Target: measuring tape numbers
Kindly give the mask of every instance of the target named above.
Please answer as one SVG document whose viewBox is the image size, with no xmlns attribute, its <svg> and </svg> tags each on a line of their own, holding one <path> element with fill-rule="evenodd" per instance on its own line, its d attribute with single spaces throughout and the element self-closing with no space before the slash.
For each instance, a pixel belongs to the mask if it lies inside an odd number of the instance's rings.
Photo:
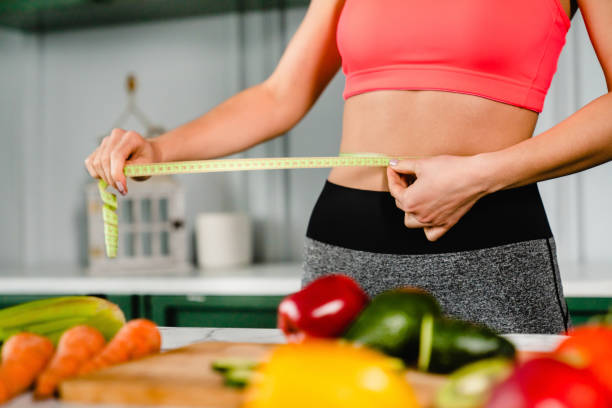
<svg viewBox="0 0 612 408">
<path fill-rule="evenodd" d="M 339 156 L 325 157 L 297 157 L 263 158 L 229 159 L 178 162 L 125 165 L 124 174 L 129 177 L 138 177 L 162 175 L 188 174 L 218 172 L 264 170 L 299 169 L 329 168 L 336 167 L 387 167 L 392 157 L 376 154 L 343 154 Z M 118 240 L 117 198 L 115 194 L 106 191 L 108 185 L 104 180 L 100 180 L 98 186 L 103 205 L 104 236 L 107 256 L 112 259 L 117 256 Z"/>
</svg>

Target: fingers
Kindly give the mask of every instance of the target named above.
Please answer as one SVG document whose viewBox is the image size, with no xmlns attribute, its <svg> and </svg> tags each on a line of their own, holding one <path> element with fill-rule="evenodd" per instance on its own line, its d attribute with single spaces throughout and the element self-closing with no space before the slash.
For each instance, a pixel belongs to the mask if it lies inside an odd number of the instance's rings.
<svg viewBox="0 0 612 408">
<path fill-rule="evenodd" d="M 96 155 L 94 159 L 94 163 L 93 164 L 97 174 L 102 179 L 108 184 L 109 182 L 107 175 L 104 170 L 103 160 L 104 150 L 108 142 L 109 137 L 105 137 L 102 141 L 100 145 L 96 150 Z"/>
<path fill-rule="evenodd" d="M 97 173 L 94 167 L 93 162 L 98 151 L 98 149 L 95 149 L 85 160 L 85 165 L 87 170 L 92 178 L 100 178 Z"/>
<path fill-rule="evenodd" d="M 98 178 L 102 179 L 108 183 L 106 176 L 104 172 L 101 160 L 102 150 L 105 143 L 107 143 L 107 138 L 104 138 L 100 146 L 95 150 L 93 159 L 92 160 L 92 166 Z"/>
<path fill-rule="evenodd" d="M 88 172 L 92 177 L 104 180 L 108 184 L 116 188 L 120 193 L 125 194 L 126 190 L 124 187 L 126 185 L 122 170 L 123 163 L 130 153 L 129 151 L 123 158 L 121 152 L 128 150 L 131 146 L 122 143 L 123 137 L 130 132 L 120 129 L 114 129 L 109 136 L 105 137 L 93 153 L 89 155 L 85 161 L 85 165 Z M 113 161 L 110 156 L 120 163 L 121 171 L 117 171 L 118 164 L 113 165 Z M 120 145 L 121 149 L 119 152 L 113 153 Z M 115 177 L 119 176 L 120 188 Z M 129 141 L 134 141 L 138 137 L 132 137 Z"/>
<path fill-rule="evenodd" d="M 105 181 L 111 186 L 116 187 L 116 182 L 112 176 L 111 165 L 111 154 L 127 132 L 122 129 L 113 129 L 110 136 L 106 140 L 102 145 L 100 162 L 101 162 L 105 176 Z"/>
<path fill-rule="evenodd" d="M 423 228 L 425 234 L 427 239 L 432 242 L 436 241 L 444 235 L 451 228 L 447 225 L 436 225 L 429 223 L 420 222 L 413 214 L 407 213 L 405 215 L 404 223 L 406 227 L 414 229 Z"/>
<path fill-rule="evenodd" d="M 389 189 L 392 195 L 397 198 L 407 188 L 415 182 L 417 178 L 416 175 L 410 173 L 406 174 L 396 172 L 392 167 L 387 167 L 387 178 Z"/>
<path fill-rule="evenodd" d="M 110 152 L 110 176 L 115 186 L 120 193 L 124 195 L 127 194 L 127 187 L 126 178 L 123 171 L 125 163 L 129 156 L 139 147 L 143 140 L 141 136 L 135 132 L 131 131 L 125 133 L 119 142 Z"/>
<path fill-rule="evenodd" d="M 127 194 L 127 185 L 126 178 L 124 174 L 124 167 L 128 159 L 136 163 L 141 162 L 150 162 L 154 157 L 154 151 L 150 145 L 147 151 L 147 142 L 139 133 L 132 131 L 126 131 L 122 129 L 114 129 L 109 136 L 105 137 L 98 148 L 85 160 L 85 165 L 89 173 L 92 177 L 101 179 L 111 186 L 117 189 L 123 195 Z M 144 177 L 140 179 L 146 179 L 149 177 Z"/>
<path fill-rule="evenodd" d="M 417 175 L 417 168 L 418 160 L 408 159 L 403 160 L 391 160 L 389 164 L 391 169 L 398 173 L 405 174 L 412 174 Z"/>
<path fill-rule="evenodd" d="M 404 223 L 407 228 L 418 228 L 431 227 L 435 224 L 419 221 L 419 220 L 414 214 L 406 212 L 405 215 L 404 219 Z"/>
<path fill-rule="evenodd" d="M 428 240 L 433 242 L 438 240 L 440 238 L 449 230 L 449 226 L 435 226 L 431 227 L 425 227 L 424 230 L 426 236 Z"/>
<path fill-rule="evenodd" d="M 402 192 L 409 186 L 402 177 L 390 167 L 387 167 L 387 173 L 388 185 L 391 195 L 397 199 L 401 198 Z"/>
</svg>

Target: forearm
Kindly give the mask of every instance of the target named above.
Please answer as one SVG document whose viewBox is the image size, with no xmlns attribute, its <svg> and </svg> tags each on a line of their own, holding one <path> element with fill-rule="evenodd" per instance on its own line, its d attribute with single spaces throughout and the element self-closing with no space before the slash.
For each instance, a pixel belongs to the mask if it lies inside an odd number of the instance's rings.
<svg viewBox="0 0 612 408">
<path fill-rule="evenodd" d="M 152 140 L 157 159 L 164 162 L 206 159 L 225 156 L 241 151 L 286 132 L 294 123 L 295 114 L 282 104 L 265 82 L 240 92 L 202 116 Z"/>
<path fill-rule="evenodd" d="M 486 190 L 489 192 L 516 187 L 581 171 L 606 162 L 612 159 L 612 120 L 609 119 L 612 112 L 612 92 L 596 99 L 554 127 L 536 136 L 508 148 L 495 152 L 481 154 L 476 158 L 487 181 Z"/>
</svg>

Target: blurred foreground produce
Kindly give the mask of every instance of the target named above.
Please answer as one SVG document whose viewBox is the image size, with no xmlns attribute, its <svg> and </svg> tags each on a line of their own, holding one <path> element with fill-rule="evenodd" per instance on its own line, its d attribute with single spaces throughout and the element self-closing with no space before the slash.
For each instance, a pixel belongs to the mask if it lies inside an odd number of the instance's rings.
<svg viewBox="0 0 612 408">
<path fill-rule="evenodd" d="M 433 296 L 422 290 L 415 288 L 403 288 L 384 292 L 375 297 L 359 316 L 343 337 L 349 341 L 377 349 L 389 355 L 399 357 L 408 365 L 417 365 L 420 371 L 445 374 L 471 362 L 492 357 L 504 357 L 512 360 L 515 355 L 515 348 L 510 342 L 486 327 L 468 322 L 444 317 L 439 305 Z"/>
<path fill-rule="evenodd" d="M 577 368 L 585 369 L 589 371 L 612 393 L 612 326 L 585 325 L 572 330 L 568 333 L 570 337 L 563 341 L 555 351 L 555 357 Z"/>
<path fill-rule="evenodd" d="M 136 359 L 141 358 L 159 351 L 161 346 L 161 336 L 158 328 L 152 321 L 145 319 L 134 319 L 125 324 L 106 346 L 97 354 L 80 368 L 79 374 L 86 374 L 107 367 L 117 364 Z"/>
<path fill-rule="evenodd" d="M 460 320 L 447 318 L 437 318 L 427 314 L 423 319 L 421 329 L 418 368 L 422 371 L 444 374 L 449 373 L 471 362 L 493 357 L 501 357 L 512 360 L 515 356 L 515 348 L 513 344 L 487 327 Z"/>
<path fill-rule="evenodd" d="M 413 408 L 418 407 L 413 391 L 397 368 L 397 362 L 373 350 L 331 340 L 313 340 L 300 344 L 291 344 L 278 346 L 269 358 L 256 372 L 248 388 L 243 408 L 322 408 L 326 407 L 341 408 L 381 407 L 390 408 Z"/>
<path fill-rule="evenodd" d="M 289 342 L 300 342 L 306 337 L 315 337 L 322 338 L 339 337 L 354 320 L 368 302 L 369 298 L 356 282 L 346 275 L 328 275 L 312 282 L 301 290 L 284 298 L 278 308 L 278 326 L 284 333 Z"/>
<path fill-rule="evenodd" d="M 436 403 L 438 408 L 482 408 L 484 404 L 489 408 L 612 408 L 612 336 L 611 315 L 597 317 L 602 326 L 589 325 L 573 330 L 555 352 L 515 365 L 516 350 L 512 343 L 485 326 L 445 316 L 435 298 L 425 291 L 417 288 L 402 288 L 386 291 L 375 297 L 358 315 L 342 336 L 350 345 L 365 346 L 402 359 L 405 363 L 426 372 L 444 374 L 457 370 L 438 394 Z M 260 373 L 274 373 L 260 378 L 268 378 L 268 382 L 261 382 L 257 374 L 252 378 L 249 370 L 236 370 L 237 381 L 254 381 L 250 394 L 259 396 L 249 401 L 259 401 L 259 405 L 247 405 L 247 408 L 257 408 L 268 403 L 272 406 L 299 406 L 286 395 L 303 392 L 292 388 L 291 383 L 300 383 L 305 389 L 318 390 L 314 395 L 325 394 L 329 399 L 305 400 L 305 406 L 336 406 L 332 397 L 338 385 L 352 395 L 356 395 L 359 386 L 347 384 L 351 370 L 339 372 L 333 370 L 347 366 L 335 361 L 335 353 L 329 350 L 326 359 L 321 358 L 318 368 L 298 379 L 291 375 L 282 377 L 280 367 L 288 373 L 300 373 L 300 365 L 307 366 L 318 359 L 303 352 L 304 361 L 292 361 L 293 365 L 264 365 Z M 300 316 L 297 302 L 288 302 L 279 317 L 279 327 L 289 321 L 296 321 Z M 309 317 L 335 310 L 333 302 L 316 304 L 320 309 L 308 303 L 308 294 L 304 291 L 300 304 L 309 306 Z M 338 336 L 344 326 L 335 331 L 329 327 L 335 324 L 334 320 L 328 320 L 325 329 L 328 336 Z M 310 285 L 317 288 L 326 278 L 321 278 Z M 385 403 L 369 401 L 364 405 L 381 406 Z M 360 406 L 356 400 L 367 401 L 366 397 L 355 400 L 350 404 Z M 300 330 L 285 330 L 289 335 Z M 333 377 L 326 376 L 330 366 Z M 268 400 L 273 395 L 281 399 Z"/>
<path fill-rule="evenodd" d="M 0 404 L 25 391 L 37 380 L 35 398 L 51 397 L 61 381 L 79 374 L 86 373 L 158 352 L 161 345 L 161 335 L 156 325 L 147 319 L 136 319 L 127 323 L 119 330 L 124 321 L 123 315 L 118 307 L 101 299 L 90 297 L 67 297 L 34 302 L 17 306 L 1 311 L 4 334 L 16 330 L 19 325 L 41 331 L 43 335 L 27 332 L 23 332 L 12 335 L 3 343 L 0 370 Z M 55 340 L 60 335 L 59 326 L 63 334 L 60 339 L 58 349 L 54 356 L 54 345 L 48 336 Z M 83 320 L 94 323 L 95 327 L 73 324 Z M 105 347 L 104 333 L 112 339 Z M 40 328 L 55 327 L 53 331 L 44 330 Z M 104 328 L 104 332 L 99 331 L 96 326 Z M 75 316 L 69 319 L 70 311 Z M 57 322 L 52 316 L 57 316 Z"/>
<path fill-rule="evenodd" d="M 0 404 L 5 402 L 29 388 L 38 376 L 43 370 L 52 356 L 55 348 L 49 339 L 35 334 L 27 333 L 20 333 L 9 338 L 4 344 L 2 348 L 2 364 L 0 367 Z"/>
<path fill-rule="evenodd" d="M 434 297 L 425 291 L 415 288 L 403 288 L 384 292 L 373 298 L 370 304 L 366 307 L 343 337 L 352 342 L 377 349 L 387 354 L 401 358 L 408 364 L 416 363 L 419 345 L 421 322 L 424 315 L 441 315 L 441 309 Z"/>
<path fill-rule="evenodd" d="M 40 399 L 52 397 L 59 383 L 63 380 L 71 377 L 77 375 L 81 367 L 95 355 L 101 351 L 105 344 L 105 339 L 99 331 L 89 326 L 81 325 L 67 330 L 60 339 L 55 355 L 43 373 L 38 377 L 34 394 L 35 398 Z"/>
<path fill-rule="evenodd" d="M 597 325 L 604 325 L 611 326 L 612 328 L 612 307 L 610 307 L 610 308 L 606 314 L 602 314 L 593 316 L 588 320 L 588 324 Z"/>
<path fill-rule="evenodd" d="M 514 367 L 514 361 L 503 358 L 495 358 L 481 360 L 464 366 L 452 373 L 447 381 L 437 393 L 435 408 L 482 408 L 489 398 L 494 387 L 510 376 Z"/>
<path fill-rule="evenodd" d="M 549 358 L 539 358 L 527 362 L 516 369 L 512 375 L 495 389 L 491 398 L 485 408 L 536 408 L 540 407 L 569 408 L 610 408 L 612 404 L 609 393 L 588 371 L 577 369 L 557 360 Z"/>
<path fill-rule="evenodd" d="M 242 358 L 234 358 L 230 357 L 216 360 L 212 362 L 212 368 L 223 375 L 224 379 L 224 384 L 231 387 L 242 388 L 248 385 L 253 375 L 254 371 L 258 366 L 259 362 L 255 360 Z"/>
<path fill-rule="evenodd" d="M 4 341 L 13 335 L 22 332 L 28 332 L 38 334 L 46 337 L 56 344 L 64 331 L 78 325 L 87 325 L 95 328 L 100 331 L 107 340 L 113 337 L 125 322 L 125 316 L 118 306 L 104 299 L 88 296 L 73 296 L 69 297 L 57 297 L 29 302 L 0 310 L 0 342 Z"/>
</svg>

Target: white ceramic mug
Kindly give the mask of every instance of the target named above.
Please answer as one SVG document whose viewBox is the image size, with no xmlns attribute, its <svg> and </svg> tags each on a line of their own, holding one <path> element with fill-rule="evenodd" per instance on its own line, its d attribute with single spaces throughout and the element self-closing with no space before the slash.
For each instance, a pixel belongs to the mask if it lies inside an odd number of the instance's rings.
<svg viewBox="0 0 612 408">
<path fill-rule="evenodd" d="M 252 230 L 251 221 L 248 215 L 244 213 L 202 213 L 197 215 L 196 224 L 197 258 L 199 268 L 204 269 L 227 267 L 235 267 L 252 263 Z"/>
</svg>

